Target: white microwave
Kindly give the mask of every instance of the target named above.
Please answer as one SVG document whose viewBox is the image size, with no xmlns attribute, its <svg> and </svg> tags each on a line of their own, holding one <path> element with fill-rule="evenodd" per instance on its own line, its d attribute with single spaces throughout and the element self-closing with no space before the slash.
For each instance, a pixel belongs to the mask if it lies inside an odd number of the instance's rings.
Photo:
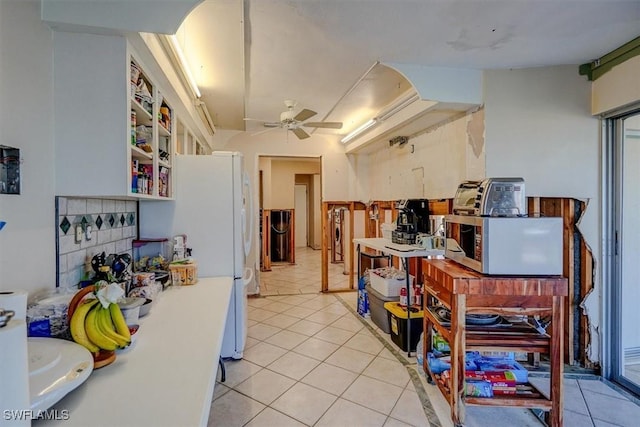
<svg viewBox="0 0 640 427">
<path fill-rule="evenodd" d="M 482 274 L 509 275 L 563 275 L 563 223 L 561 217 L 481 217 L 454 215 L 446 215 L 445 220 L 446 237 L 445 242 L 445 257 L 453 260 Z"/>
</svg>

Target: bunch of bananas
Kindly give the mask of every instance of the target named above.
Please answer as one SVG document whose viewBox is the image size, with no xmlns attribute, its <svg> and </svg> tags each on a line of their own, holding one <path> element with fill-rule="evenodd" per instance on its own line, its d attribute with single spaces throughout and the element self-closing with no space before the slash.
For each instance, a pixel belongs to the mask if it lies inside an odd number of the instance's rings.
<svg viewBox="0 0 640 427">
<path fill-rule="evenodd" d="M 131 337 L 130 332 L 120 308 L 117 304 L 112 303 L 106 308 L 96 299 L 87 299 L 80 303 L 74 311 L 70 321 L 70 329 L 73 340 L 77 343 L 83 346 L 93 353 L 97 353 L 101 350 L 111 351 L 127 347 L 131 342 Z"/>
</svg>

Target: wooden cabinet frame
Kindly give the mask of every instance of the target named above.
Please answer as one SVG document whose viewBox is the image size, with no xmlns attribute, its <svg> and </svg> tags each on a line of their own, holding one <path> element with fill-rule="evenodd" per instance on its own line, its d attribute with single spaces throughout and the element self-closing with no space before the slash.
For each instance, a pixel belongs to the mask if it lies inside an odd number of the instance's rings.
<svg viewBox="0 0 640 427">
<path fill-rule="evenodd" d="M 521 277 L 488 276 L 477 273 L 451 260 L 428 260 L 423 261 L 423 276 L 425 287 L 424 330 L 426 336 L 424 350 L 424 370 L 434 378 L 429 369 L 427 354 L 431 345 L 431 334 L 433 328 L 448 341 L 451 353 L 451 372 L 448 390 L 441 382 L 435 381 L 451 407 L 451 416 L 455 425 L 463 425 L 465 418 L 465 404 L 497 406 L 512 406 L 543 409 L 549 412 L 549 424 L 554 427 L 561 427 L 563 422 L 563 352 L 564 338 L 563 321 L 564 299 L 568 293 L 567 279 L 559 276 Z M 529 396 L 498 396 L 491 398 L 465 397 L 465 355 L 467 350 L 482 350 L 540 352 L 549 354 L 551 387 L 549 399 L 533 387 L 535 393 Z M 525 323 L 503 334 L 488 332 L 466 326 L 466 313 L 532 316 L 551 313 L 552 330 L 550 334 L 541 334 L 533 327 Z M 436 300 L 451 310 L 451 326 L 444 326 L 428 309 L 429 299 Z"/>
</svg>

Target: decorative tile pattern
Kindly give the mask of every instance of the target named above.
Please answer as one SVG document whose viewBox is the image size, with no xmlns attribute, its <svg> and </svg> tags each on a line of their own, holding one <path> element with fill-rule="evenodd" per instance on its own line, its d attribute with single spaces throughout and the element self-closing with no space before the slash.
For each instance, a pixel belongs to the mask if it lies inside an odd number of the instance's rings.
<svg viewBox="0 0 640 427">
<path fill-rule="evenodd" d="M 60 228 L 63 232 L 66 235 L 71 225 L 71 224 L 66 216 L 65 215 L 61 223 L 60 224 Z"/>
<path fill-rule="evenodd" d="M 132 240 L 137 238 L 137 227 L 136 202 L 125 202 L 106 199 L 70 198 L 59 196 L 56 200 L 56 209 L 59 213 L 57 219 L 59 226 L 55 231 L 58 235 L 57 262 L 59 275 L 56 284 L 65 287 L 72 287 L 85 277 L 90 277 L 93 273 L 87 261 L 94 255 L 103 251 L 107 254 L 116 253 L 128 253 L 132 255 Z M 88 225 L 94 225 L 98 228 L 92 232 L 94 238 L 87 240 L 83 235 L 83 240 L 79 244 L 75 240 L 75 234 L 68 231 L 80 224 L 85 230 Z"/>
</svg>

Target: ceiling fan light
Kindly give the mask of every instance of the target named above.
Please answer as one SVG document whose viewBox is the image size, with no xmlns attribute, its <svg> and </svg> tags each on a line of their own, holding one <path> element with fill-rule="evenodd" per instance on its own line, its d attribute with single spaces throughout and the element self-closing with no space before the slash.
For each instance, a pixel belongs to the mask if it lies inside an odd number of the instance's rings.
<svg viewBox="0 0 640 427">
<path fill-rule="evenodd" d="M 342 143 L 346 143 L 367 130 L 368 129 L 377 123 L 377 119 L 373 118 L 363 124 L 348 134 L 343 138 L 341 140 Z"/>
<path fill-rule="evenodd" d="M 294 120 L 293 119 L 294 115 L 294 113 L 292 110 L 288 110 L 283 112 L 280 114 L 280 120 L 281 122 Z"/>
</svg>

